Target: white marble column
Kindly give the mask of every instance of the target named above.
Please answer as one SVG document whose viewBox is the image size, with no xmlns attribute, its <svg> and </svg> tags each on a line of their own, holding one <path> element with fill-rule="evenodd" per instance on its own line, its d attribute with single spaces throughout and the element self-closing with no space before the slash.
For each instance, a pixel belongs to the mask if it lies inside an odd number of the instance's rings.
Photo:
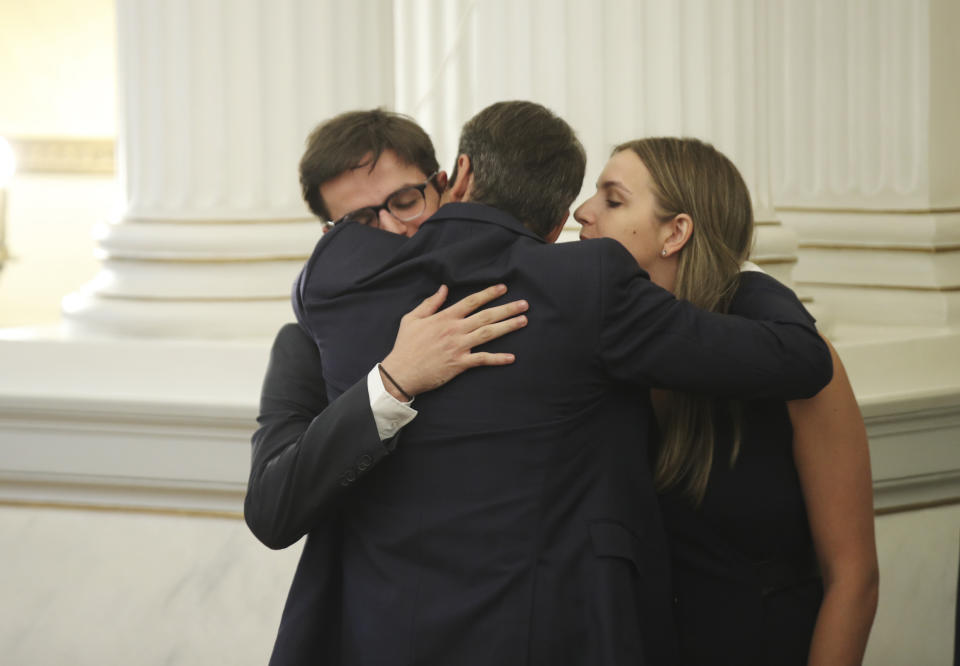
<svg viewBox="0 0 960 666">
<path fill-rule="evenodd" d="M 120 116 L 118 163 L 125 199 L 119 221 L 102 225 L 98 240 L 103 269 L 90 284 L 65 299 L 63 309 L 68 332 L 83 335 L 225 338 L 270 336 L 292 316 L 288 300 L 292 282 L 321 232 L 300 197 L 297 168 L 307 134 L 316 123 L 342 110 L 392 104 L 393 13 L 391 0 L 364 0 L 344 4 L 335 0 L 117 0 Z"/>
<path fill-rule="evenodd" d="M 398 109 L 416 116 L 433 136 L 443 165 L 453 164 L 461 123 L 488 104 L 503 99 L 533 99 L 551 108 L 575 126 L 586 148 L 589 161 L 583 197 L 588 195 L 613 146 L 629 139 L 658 135 L 696 136 L 713 143 L 737 164 L 753 193 L 758 229 L 754 259 L 787 284 L 796 261 L 796 234 L 782 226 L 773 211 L 769 172 L 769 142 L 767 4 L 764 0 L 615 0 L 599 3 L 588 0 L 486 0 L 482 2 L 463 0 L 442 4 L 421 0 L 397 0 L 398 31 L 396 80 Z M 565 238 L 576 238 L 576 225 L 572 221 Z"/>
<path fill-rule="evenodd" d="M 817 0 L 801 3 L 779 0 L 772 4 L 773 67 L 778 85 L 773 96 L 775 201 L 783 218 L 800 236 L 800 263 L 796 276 L 798 283 L 837 314 L 838 322 L 855 335 L 909 335 L 960 328 L 960 180 L 958 176 L 960 88 L 957 84 L 960 55 L 956 48 L 956 34 L 960 26 L 960 5 L 950 0 Z"/>
</svg>

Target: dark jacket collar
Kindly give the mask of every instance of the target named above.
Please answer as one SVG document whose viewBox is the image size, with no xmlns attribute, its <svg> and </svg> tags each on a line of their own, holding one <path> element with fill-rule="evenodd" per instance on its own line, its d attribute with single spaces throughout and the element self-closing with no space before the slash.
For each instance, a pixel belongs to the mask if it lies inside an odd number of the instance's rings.
<svg viewBox="0 0 960 666">
<path fill-rule="evenodd" d="M 512 215 L 498 209 L 482 204 L 470 202 L 459 202 L 457 203 L 449 203 L 439 208 L 437 212 L 423 224 L 425 225 L 448 220 L 466 220 L 497 225 L 507 229 L 515 233 L 529 237 L 543 243 L 544 239 L 528 229 Z"/>
</svg>

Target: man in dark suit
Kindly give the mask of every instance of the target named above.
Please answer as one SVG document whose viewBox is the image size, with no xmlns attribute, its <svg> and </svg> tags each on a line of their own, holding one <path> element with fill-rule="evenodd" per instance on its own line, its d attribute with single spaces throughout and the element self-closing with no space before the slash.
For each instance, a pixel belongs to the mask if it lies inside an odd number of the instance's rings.
<svg viewBox="0 0 960 666">
<path fill-rule="evenodd" d="M 413 410 L 386 394 L 379 372 L 372 372 L 330 404 L 322 380 L 323 364 L 316 345 L 296 324 L 283 325 L 274 342 L 263 386 L 244 513 L 251 530 L 266 546 L 284 548 L 309 533 L 290 591 L 270 662 L 276 666 L 339 662 L 340 581 L 338 512 L 331 505 L 331 488 L 339 490 L 338 478 L 331 484 L 317 483 L 311 474 L 317 469 L 360 474 L 393 447 L 399 427 L 411 417 Z M 320 124 L 310 136 L 299 168 L 304 198 L 311 210 L 322 221 L 367 215 L 366 223 L 396 234 L 412 234 L 437 208 L 447 175 L 439 170 L 431 141 L 424 131 L 408 117 L 378 109 L 343 113 Z M 470 352 L 477 340 L 498 337 L 524 323 L 515 317 L 524 307 L 514 303 L 467 316 L 506 289 L 495 285 L 438 312 L 446 291 L 441 289 L 408 315 L 397 349 L 409 351 L 407 362 L 438 385 L 468 367 L 509 363 L 510 355 Z M 357 186 L 346 190 L 326 186 L 348 172 Z"/>
<path fill-rule="evenodd" d="M 329 495 L 289 510 L 308 517 L 336 505 L 343 516 L 339 547 L 342 585 L 342 664 L 599 664 L 672 663 L 674 654 L 668 560 L 649 469 L 647 445 L 654 425 L 646 388 L 658 386 L 740 397 L 767 395 L 788 399 L 815 394 L 831 377 L 829 352 L 793 299 L 785 298 L 775 324 L 701 312 L 652 284 L 621 245 L 607 239 L 551 246 L 580 187 L 585 163 L 583 149 L 566 123 L 535 103 L 509 102 L 488 107 L 464 126 L 454 182 L 445 195 L 450 201 L 409 240 L 358 224 L 339 225 L 319 243 L 294 292 L 295 311 L 324 356 L 323 377 L 328 397 L 343 395 L 381 358 L 387 387 L 405 397 L 431 386 L 392 346 L 400 317 L 442 283 L 456 296 L 502 280 L 531 304 L 530 325 L 507 340 L 518 361 L 504 369 L 477 369 L 418 399 L 419 416 L 407 426 L 391 454 L 338 469 L 318 467 L 300 472 Z"/>
</svg>

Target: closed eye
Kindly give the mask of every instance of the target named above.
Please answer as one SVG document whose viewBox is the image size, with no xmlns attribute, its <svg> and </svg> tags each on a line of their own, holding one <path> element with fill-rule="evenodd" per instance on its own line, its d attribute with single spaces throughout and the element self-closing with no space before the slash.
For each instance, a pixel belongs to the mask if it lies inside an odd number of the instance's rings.
<svg viewBox="0 0 960 666">
<path fill-rule="evenodd" d="M 415 188 L 407 188 L 393 194 L 390 198 L 389 204 L 391 209 L 395 209 L 399 211 L 404 211 L 420 205 L 423 200 L 421 193 Z"/>
</svg>

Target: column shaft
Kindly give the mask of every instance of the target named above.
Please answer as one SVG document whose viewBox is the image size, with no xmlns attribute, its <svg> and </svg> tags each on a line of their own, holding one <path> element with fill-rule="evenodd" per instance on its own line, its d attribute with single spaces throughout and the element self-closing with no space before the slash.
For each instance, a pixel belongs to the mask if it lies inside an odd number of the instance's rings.
<svg viewBox="0 0 960 666">
<path fill-rule="evenodd" d="M 397 16 L 406 17 L 397 48 L 397 107 L 419 119 L 434 138 L 442 160 L 452 163 L 462 122 L 488 104 L 498 100 L 523 98 L 541 102 L 568 120 L 576 128 L 590 160 L 582 199 L 592 193 L 593 184 L 613 146 L 630 139 L 660 135 L 696 136 L 714 144 L 736 163 L 752 192 L 758 224 L 755 259 L 778 278 L 790 284 L 796 257 L 796 234 L 780 225 L 773 211 L 769 171 L 769 138 L 767 4 L 764 0 L 682 0 L 666 3 L 659 0 L 622 0 L 600 3 L 585 0 L 569 0 L 559 5 L 545 0 L 493 0 L 445 3 L 439 7 L 422 0 L 397 0 Z M 426 41 L 432 48 L 417 48 Z"/>
<path fill-rule="evenodd" d="M 799 285 L 837 313 L 838 321 L 868 334 L 869 329 L 956 329 L 960 324 L 960 187 L 955 160 L 960 145 L 956 125 L 960 107 L 955 77 L 960 61 L 954 33 L 960 24 L 960 7 L 946 0 L 896 0 L 880 3 L 855 0 L 794 3 L 774 2 L 773 59 L 778 85 L 773 96 L 775 201 L 783 218 L 800 236 L 800 263 L 796 276 Z"/>
<path fill-rule="evenodd" d="M 297 168 L 306 135 L 317 122 L 345 109 L 389 105 L 392 100 L 393 14 L 390 0 L 368 0 L 347 4 L 329 0 L 210 0 L 206 2 L 123 0 L 118 1 L 120 122 L 118 165 L 125 198 L 120 221 L 104 224 L 98 231 L 102 272 L 90 283 L 64 300 L 64 318 L 69 331 L 78 334 L 178 337 L 267 337 L 292 316 L 288 302 L 291 283 L 320 235 L 320 228 L 300 199 Z"/>
</svg>

